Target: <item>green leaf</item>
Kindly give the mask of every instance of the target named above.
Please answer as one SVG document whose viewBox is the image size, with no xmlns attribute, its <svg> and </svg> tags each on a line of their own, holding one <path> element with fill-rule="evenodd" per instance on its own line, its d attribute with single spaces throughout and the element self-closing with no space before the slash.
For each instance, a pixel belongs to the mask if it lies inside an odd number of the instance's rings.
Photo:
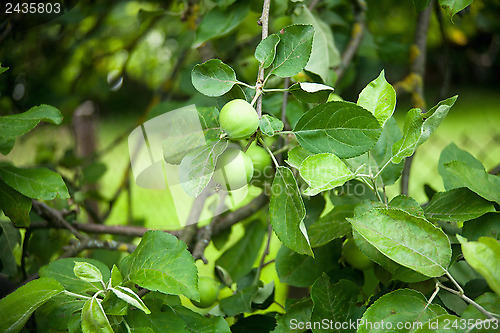
<svg viewBox="0 0 500 333">
<path fill-rule="evenodd" d="M 393 87 L 386 80 L 384 70 L 382 70 L 379 76 L 365 87 L 361 92 L 358 99 L 357 104 L 362 107 L 371 112 L 379 122 L 382 127 L 384 126 L 386 122 L 392 115 L 395 109 L 396 103 L 396 93 Z"/>
<path fill-rule="evenodd" d="M 194 150 L 188 153 L 182 160 L 179 167 L 179 180 L 184 191 L 189 195 L 195 197 L 199 196 L 203 190 L 209 183 L 215 170 L 216 163 L 219 156 L 224 152 L 228 145 L 228 141 L 222 140 L 208 142 L 205 145 Z"/>
<path fill-rule="evenodd" d="M 358 156 L 371 149 L 377 142 L 382 130 L 376 118 L 368 111 L 360 107 L 353 103 L 336 101 L 316 106 L 305 113 L 299 120 L 294 129 L 294 133 L 301 146 L 310 151 L 316 153 L 333 153 L 340 158 L 348 158 Z"/>
<path fill-rule="evenodd" d="M 315 249 L 315 256 L 313 257 L 296 253 L 285 246 L 281 247 L 276 257 L 276 270 L 281 282 L 298 287 L 310 287 L 321 275 L 321 274 L 333 268 L 336 259 L 339 251 L 338 244 L 333 243 Z M 338 251 L 335 250 L 337 246 Z"/>
<path fill-rule="evenodd" d="M 15 144 L 15 139 L 11 139 L 13 140 L 1 141 L 0 142 L 0 153 L 4 155 L 7 155 L 13 148 Z"/>
<path fill-rule="evenodd" d="M 146 314 L 150 314 L 151 312 L 144 303 L 139 296 L 135 293 L 129 288 L 121 286 L 117 286 L 113 288 L 111 288 L 111 289 L 116 296 L 131 305 L 141 310 Z"/>
<path fill-rule="evenodd" d="M 22 194 L 30 198 L 46 200 L 51 200 L 57 197 L 64 199 L 70 198 L 65 184 L 60 175 L 46 168 L 24 169 L 19 168 L 6 164 L 0 165 L 0 178 L 8 185 Z"/>
<path fill-rule="evenodd" d="M 221 308 L 227 315 L 231 317 L 241 313 L 252 313 L 252 308 L 251 306 L 252 300 L 256 295 L 258 290 L 258 286 L 251 286 L 241 290 L 237 291 L 235 294 L 220 300 L 219 304 Z"/>
<path fill-rule="evenodd" d="M 83 307 L 81 314 L 81 325 L 83 333 L 113 333 L 113 330 L 98 298 L 97 297 L 93 297 L 86 301 Z"/>
<path fill-rule="evenodd" d="M 0 273 L 4 274 L 10 277 L 15 275 L 17 271 L 17 265 L 15 257 L 13 253 L 14 248 L 21 242 L 21 236 L 19 230 L 14 227 L 13 224 L 7 221 L 0 221 Z"/>
<path fill-rule="evenodd" d="M 275 58 L 276 54 L 276 49 L 279 42 L 281 38 L 276 34 L 271 34 L 260 42 L 257 46 L 255 52 L 255 57 L 260 63 L 263 68 L 269 67 L 273 62 Z"/>
<path fill-rule="evenodd" d="M 300 146 L 299 146 L 292 148 L 288 153 L 288 157 L 286 161 L 290 166 L 299 169 L 302 163 L 307 157 L 312 155 L 313 154 Z"/>
<path fill-rule="evenodd" d="M 32 204 L 30 199 L 12 188 L 6 184 L 0 179 L 0 208 L 4 213 L 8 217 L 9 217 L 13 224 L 19 227 L 28 227 L 30 224 L 29 213 L 31 209 Z"/>
<path fill-rule="evenodd" d="M 347 219 L 362 237 L 386 256 L 398 263 L 430 277 L 437 277 L 444 274 L 451 259 L 451 248 L 449 240 L 442 230 L 425 220 L 398 209 L 390 208 L 375 208 L 362 215 Z M 422 239 L 427 240 L 422 243 Z"/>
<path fill-rule="evenodd" d="M 421 131 L 421 135 L 418 141 L 418 146 L 425 142 L 441 123 L 447 115 L 449 111 L 456 101 L 459 96 L 454 96 L 452 97 L 440 102 L 425 113 L 423 115 L 424 120 Z"/>
<path fill-rule="evenodd" d="M 273 63 L 273 69 L 272 73 L 283 78 L 292 76 L 300 72 L 307 65 L 311 53 L 314 31 L 313 25 L 292 25 L 283 29 L 283 31 L 279 36 L 281 40 L 277 47 L 276 56 Z"/>
<path fill-rule="evenodd" d="M 275 135 L 275 133 L 282 131 L 284 127 L 284 125 L 282 121 L 270 115 L 264 114 L 260 120 L 259 127 L 262 133 L 267 136 L 271 137 Z"/>
<path fill-rule="evenodd" d="M 247 100 L 246 94 L 243 90 L 240 85 L 234 85 L 229 92 L 228 92 L 221 96 L 217 97 L 217 104 L 218 110 L 216 107 L 217 113 L 217 118 L 215 119 L 217 122 L 217 126 L 219 126 L 218 123 L 218 116 L 219 112 L 218 109 L 222 109 L 223 106 L 229 102 L 235 99 L 238 99 Z"/>
<path fill-rule="evenodd" d="M 429 203 L 425 208 L 425 216 L 430 221 L 463 222 L 477 218 L 489 212 L 495 212 L 494 205 L 466 188 L 458 188 L 445 192 L 439 192 L 434 195 Z"/>
<path fill-rule="evenodd" d="M 414 152 L 417 146 L 421 133 L 422 126 L 423 122 L 423 117 L 420 109 L 411 109 L 406 115 L 402 138 L 393 144 L 392 149 L 392 163 L 399 164 L 406 157 L 411 156 Z"/>
<path fill-rule="evenodd" d="M 485 278 L 490 288 L 499 295 L 500 293 L 500 244 L 498 240 L 490 237 L 480 237 L 477 242 L 469 242 L 464 238 L 457 234 L 457 237 L 461 244 L 462 248 L 462 252 L 467 262 L 478 272 Z"/>
<path fill-rule="evenodd" d="M 19 332 L 36 309 L 53 297 L 63 291 L 61 284 L 54 280 L 49 278 L 40 278 L 29 282 L 25 285 L 20 287 L 10 294 L 1 299 L 0 300 L 0 312 L 2 315 L 2 319 L 0 322 L 0 332 L 11 333 Z"/>
<path fill-rule="evenodd" d="M 238 2 L 238 4 L 223 9 L 220 7 L 215 7 L 204 15 L 196 31 L 195 47 L 199 47 L 202 43 L 215 38 L 221 37 L 229 33 L 243 21 L 249 12 L 249 7 L 248 2 Z"/>
<path fill-rule="evenodd" d="M 291 329 L 295 333 L 301 333 L 309 330 L 306 328 L 298 328 L 298 325 L 293 325 L 293 323 L 305 323 L 310 321 L 312 309 L 313 305 L 311 299 L 307 299 L 296 302 L 287 308 L 285 313 L 277 317 L 277 324 L 275 329 L 270 333 L 290 333 Z"/>
<path fill-rule="evenodd" d="M 352 231 L 354 241 L 356 245 L 361 251 L 365 255 L 388 271 L 392 274 L 392 280 L 397 280 L 405 282 L 415 282 L 424 281 L 429 279 L 429 277 L 421 274 L 411 269 L 401 265 L 394 261 L 389 258 L 383 254 L 375 247 L 367 241 L 354 229 Z"/>
<path fill-rule="evenodd" d="M 453 19 L 454 15 L 468 6 L 474 1 L 472 0 L 439 0 L 439 3 L 444 10 L 453 22 Z"/>
<path fill-rule="evenodd" d="M 218 59 L 210 59 L 204 63 L 195 65 L 191 73 L 191 78 L 193 86 L 202 94 L 212 97 L 220 96 L 230 91 L 237 82 L 236 75 L 233 69 Z"/>
<path fill-rule="evenodd" d="M 84 281 L 91 282 L 99 282 L 103 281 L 103 277 L 102 274 L 99 269 L 95 266 L 89 263 L 83 262 L 75 262 L 73 271 L 74 271 L 75 276 Z"/>
<path fill-rule="evenodd" d="M 410 332 L 415 333 L 460 333 L 465 332 L 461 329 L 458 328 L 461 326 L 468 325 L 458 317 L 453 315 L 447 314 L 443 314 L 436 317 L 425 323 L 420 327 L 413 331 Z"/>
<path fill-rule="evenodd" d="M 30 131 L 41 121 L 47 122 L 58 125 L 62 122 L 63 118 L 59 110 L 52 106 L 43 104 L 38 106 L 33 107 L 29 110 L 23 113 L 19 114 L 4 116 L 0 117 L 0 143 L 12 140 Z"/>
<path fill-rule="evenodd" d="M 92 294 L 102 289 L 101 283 L 85 281 L 77 277 L 74 272 L 75 262 L 82 262 L 91 264 L 98 268 L 104 280 L 108 280 L 110 276 L 109 268 L 103 263 L 95 259 L 79 258 L 65 258 L 54 261 L 40 269 L 39 274 L 42 277 L 46 277 L 54 279 L 63 285 L 65 289 L 74 293 L 85 295 L 88 293 Z"/>
<path fill-rule="evenodd" d="M 484 170 L 477 169 L 459 161 L 454 161 L 444 164 L 445 169 L 450 173 L 451 177 L 454 177 L 453 182 L 469 189 L 487 200 L 500 203 L 500 177 L 490 174 Z"/>
<path fill-rule="evenodd" d="M 270 222 L 279 240 L 285 245 L 296 252 L 302 254 L 313 255 L 309 242 L 306 229 L 303 221 L 306 214 L 305 207 L 295 178 L 291 170 L 286 167 L 281 166 L 277 168 L 275 177 L 272 184 L 269 211 Z"/>
<path fill-rule="evenodd" d="M 293 18 L 295 23 L 311 24 L 314 28 L 314 34 L 310 58 L 305 68 L 308 71 L 316 74 L 320 76 L 324 83 L 331 81 L 332 72 L 331 68 L 338 66 L 341 61 L 341 56 L 335 45 L 334 37 L 332 30 L 328 24 L 319 18 L 316 14 L 311 12 L 306 6 L 301 6 L 301 13 L 297 16 Z"/>
<path fill-rule="evenodd" d="M 194 300 L 199 301 L 197 270 L 193 258 L 187 250 L 187 245 L 170 234 L 160 231 L 148 231 L 144 235 L 136 250 L 120 262 L 120 269 L 124 277 L 125 282 L 129 280 L 144 288 L 151 290 L 156 290 L 166 294 L 177 295 L 184 295 L 189 298 Z"/>
<path fill-rule="evenodd" d="M 417 147 L 419 145 L 423 144 L 428 138 L 437 128 L 444 119 L 455 102 L 458 96 L 455 96 L 440 102 L 424 114 L 422 114 L 420 109 L 413 109 L 408 112 L 405 121 L 403 138 L 394 144 L 392 150 L 394 163 L 400 163 L 404 158 L 412 155 Z"/>
<path fill-rule="evenodd" d="M 338 157 L 333 154 L 327 153 L 322 153 L 309 156 L 302 163 L 299 170 L 302 178 L 307 182 L 310 187 L 305 190 L 303 194 L 313 196 L 324 191 L 329 190 L 342 185 L 347 181 L 353 179 L 355 175 Z"/>
<path fill-rule="evenodd" d="M 306 82 L 300 82 L 291 86 L 288 90 L 299 100 L 306 103 L 325 103 L 330 95 L 330 93 L 335 89 L 331 87 L 323 84 Z"/>
<path fill-rule="evenodd" d="M 169 306 L 157 306 L 158 309 L 152 307 L 153 311 L 151 314 L 146 314 L 141 311 L 130 311 L 125 318 L 126 322 L 133 328 L 132 332 L 134 333 L 138 330 L 147 328 L 156 333 L 184 333 L 189 332 L 183 319 Z M 153 306 L 157 304 L 152 304 L 149 306 Z"/>
<path fill-rule="evenodd" d="M 392 162 L 392 145 L 403 137 L 395 119 L 392 117 L 386 121 L 379 139 L 374 147 L 370 151 L 370 155 L 376 163 L 377 169 L 373 171 L 375 174 L 384 166 L 388 163 L 388 164 L 381 173 L 380 176 L 384 185 L 391 185 L 400 177 L 404 167 L 404 163 L 396 164 Z"/>
<path fill-rule="evenodd" d="M 364 309 L 357 306 L 359 296 L 361 292 L 359 288 L 354 282 L 347 280 L 341 280 L 337 283 L 332 285 L 326 273 L 324 273 L 313 285 L 311 291 L 311 298 L 313 302 L 313 308 L 311 318 L 311 322 L 321 322 L 326 318 L 336 323 L 340 323 L 356 321 L 360 318 Z M 325 328 L 312 328 L 313 333 L 324 332 L 331 332 L 332 330 Z M 342 332 L 356 332 L 356 329 L 342 329 Z"/>
<path fill-rule="evenodd" d="M 224 318 L 219 316 L 215 317 L 206 317 L 183 307 L 176 307 L 174 310 L 178 316 L 182 318 L 186 324 L 190 332 L 195 333 L 232 333 L 227 323 Z"/>
<path fill-rule="evenodd" d="M 463 162 L 473 168 L 480 170 L 484 170 L 483 164 L 468 152 L 457 147 L 454 143 L 450 143 L 448 146 L 443 149 L 440 155 L 438 166 L 438 170 L 443 180 L 444 186 L 447 191 L 452 189 L 461 187 L 461 182 L 456 180 L 453 174 L 446 170 L 444 164 L 454 161 L 459 161 Z"/>
<path fill-rule="evenodd" d="M 114 263 L 113 266 L 111 270 L 111 276 L 109 281 L 109 285 L 110 287 L 114 287 L 121 284 L 123 282 L 123 278 L 118 268 Z"/>
<path fill-rule="evenodd" d="M 256 220 L 246 226 L 244 235 L 242 239 L 226 251 L 216 260 L 215 264 L 225 269 L 231 277 L 232 281 L 237 281 L 250 271 L 257 257 L 263 242 L 266 231 L 266 227 L 260 221 Z"/>
<path fill-rule="evenodd" d="M 0 62 L 0 74 L 1 74 L 8 70 L 10 68 L 8 67 L 2 67 Z"/>
<path fill-rule="evenodd" d="M 428 7 L 431 1 L 432 0 L 413 0 L 414 4 L 418 12 L 425 10 L 424 9 Z"/>
<path fill-rule="evenodd" d="M 403 195 L 398 195 L 395 197 L 389 202 L 388 207 L 393 208 L 397 208 L 403 210 L 412 215 L 417 217 L 421 217 L 424 218 L 424 211 L 420 206 L 416 200 L 414 198 Z"/>
<path fill-rule="evenodd" d="M 500 240 L 500 213 L 488 213 L 478 218 L 465 222 L 462 229 L 462 236 L 466 238 L 471 241 L 478 240 L 479 237 L 484 236 L 491 237 L 495 239 Z"/>
<path fill-rule="evenodd" d="M 75 298 L 74 296 L 70 296 L 66 294 L 62 293 L 53 297 L 49 300 L 37 310 L 37 316 L 42 316 L 50 319 L 49 324 L 49 328 L 56 330 L 67 330 L 71 321 L 75 318 L 80 318 L 81 316 L 79 312 L 83 307 L 85 300 Z"/>
<path fill-rule="evenodd" d="M 313 248 L 322 246 L 335 239 L 343 237 L 351 232 L 351 224 L 345 219 L 353 216 L 353 205 L 335 205 L 335 207 L 326 215 L 322 217 L 315 222 L 308 228 L 308 232 L 311 245 Z"/>
<path fill-rule="evenodd" d="M 417 321 L 424 323 L 440 315 L 446 314 L 446 311 L 440 306 L 435 304 L 431 304 L 426 308 L 427 300 L 424 295 L 414 290 L 408 289 L 399 289 L 381 297 L 370 306 L 364 314 L 362 318 L 362 323 L 358 330 L 359 333 L 369 333 L 394 331 L 399 323 L 411 323 Z M 379 323 L 383 320 L 385 324 L 376 326 L 372 330 L 369 324 Z M 410 329 L 401 329 L 396 332 L 410 332 Z M 392 327 L 391 331 L 386 327 Z"/>
</svg>

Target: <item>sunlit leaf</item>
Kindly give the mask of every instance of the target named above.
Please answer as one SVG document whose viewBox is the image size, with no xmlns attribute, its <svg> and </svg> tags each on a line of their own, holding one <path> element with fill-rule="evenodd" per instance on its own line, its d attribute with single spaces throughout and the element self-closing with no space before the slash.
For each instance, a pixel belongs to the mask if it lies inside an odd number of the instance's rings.
<svg viewBox="0 0 500 333">
<path fill-rule="evenodd" d="M 443 231 L 424 219 L 398 209 L 374 208 L 362 215 L 347 219 L 362 237 L 387 257 L 400 264 L 427 276 L 434 277 L 443 275 L 451 260 L 451 249 L 449 240 Z"/>
<path fill-rule="evenodd" d="M 273 63 L 273 73 L 278 76 L 283 77 L 290 77 L 300 72 L 307 64 L 311 53 L 314 31 L 313 25 L 293 25 L 284 28 L 282 33 L 279 36 L 281 39 L 277 47 L 276 56 Z"/>
<path fill-rule="evenodd" d="M 371 149 L 376 143 L 380 135 L 382 130 L 376 118 L 368 111 L 351 102 L 339 102 L 337 101 L 319 105 L 306 112 L 299 120 L 293 130 L 301 146 L 310 151 L 316 153 L 333 153 L 340 158 L 348 158 L 358 156 Z"/>
<path fill-rule="evenodd" d="M 270 222 L 277 236 L 283 244 L 297 252 L 302 254 L 313 255 L 309 242 L 306 229 L 303 221 L 306 213 L 303 201 L 300 194 L 296 180 L 290 169 L 281 166 L 277 168 L 275 177 L 272 184 L 269 211 Z"/>
</svg>

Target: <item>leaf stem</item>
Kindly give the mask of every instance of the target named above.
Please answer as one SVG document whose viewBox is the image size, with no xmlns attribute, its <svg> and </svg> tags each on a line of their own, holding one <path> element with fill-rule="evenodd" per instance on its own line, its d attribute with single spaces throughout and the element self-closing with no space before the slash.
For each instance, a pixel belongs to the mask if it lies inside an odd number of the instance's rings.
<svg viewBox="0 0 500 333">
<path fill-rule="evenodd" d="M 274 155 L 270 150 L 264 143 L 263 140 L 260 140 L 260 141 L 262 145 L 266 150 L 271 157 L 277 169 L 280 166 L 276 159 Z"/>
<path fill-rule="evenodd" d="M 257 283 L 260 279 L 262 268 L 266 265 L 264 264 L 266 256 L 270 253 L 269 248 L 270 250 L 270 244 L 272 236 L 272 227 L 268 219 L 268 226 L 267 241 L 266 246 L 262 255 L 259 266 L 258 265 L 257 271 L 254 282 Z"/>
<path fill-rule="evenodd" d="M 288 90 L 289 89 L 277 88 L 270 88 L 268 89 L 263 89 L 263 92 L 287 92 Z"/>
<path fill-rule="evenodd" d="M 499 317 L 500 315 L 496 314 L 490 312 L 470 298 L 463 293 L 447 287 L 439 283 L 440 288 L 445 290 L 462 298 L 463 300 L 477 308 L 478 310 L 489 318 L 493 320 L 498 321 L 498 319 L 494 317 Z"/>
<path fill-rule="evenodd" d="M 389 164 L 392 160 L 392 158 L 388 160 L 377 173 L 374 177 L 373 175 L 373 179 L 376 179 L 381 173 Z"/>
<path fill-rule="evenodd" d="M 66 290 L 64 290 L 63 293 L 69 296 L 71 296 L 82 299 L 88 299 L 86 300 L 93 298 L 91 297 L 82 295 L 70 292 Z"/>
<path fill-rule="evenodd" d="M 452 276 L 448 271 L 449 270 L 445 270 L 445 273 L 450 280 L 457 288 L 461 294 L 464 294 L 464 290 L 462 288 L 458 283 Z"/>
<path fill-rule="evenodd" d="M 239 84 L 251 89 L 254 89 L 255 91 L 256 87 L 257 86 L 252 86 L 246 83 L 241 81 L 237 81 L 237 84 Z"/>
</svg>

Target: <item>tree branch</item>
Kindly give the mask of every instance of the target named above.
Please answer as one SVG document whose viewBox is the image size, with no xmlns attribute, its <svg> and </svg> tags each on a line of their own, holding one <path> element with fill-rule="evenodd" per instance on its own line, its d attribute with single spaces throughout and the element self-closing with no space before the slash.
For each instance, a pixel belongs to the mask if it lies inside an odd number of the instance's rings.
<svg viewBox="0 0 500 333">
<path fill-rule="evenodd" d="M 422 109 L 424 113 L 426 106 L 424 96 L 424 80 L 426 57 L 426 46 L 428 29 L 432 10 L 432 2 L 429 6 L 418 14 L 414 42 L 410 49 L 410 73 L 408 77 L 413 79 L 413 83 L 411 91 L 412 101 L 413 107 Z M 401 182 L 401 193 L 404 195 L 408 195 L 411 166 L 414 154 L 405 160 L 404 168 L 402 173 Z"/>
<path fill-rule="evenodd" d="M 32 200 L 32 207 L 37 214 L 48 222 L 54 224 L 54 226 L 60 226 L 68 230 L 74 234 L 76 238 L 80 240 L 84 240 L 87 236 L 82 234 L 76 229 L 68 222 L 64 218 L 61 211 L 55 209 L 43 203 L 36 200 Z"/>
<path fill-rule="evenodd" d="M 337 75 L 337 84 L 341 80 L 344 75 L 346 70 L 354 57 L 360 45 L 364 35 L 364 31 L 366 27 L 366 15 L 367 5 L 364 0 L 352 0 L 354 8 L 355 18 L 351 34 L 351 38 L 347 46 L 342 55 L 341 63 L 335 71 Z"/>
<path fill-rule="evenodd" d="M 270 0 L 264 0 L 263 5 L 262 15 L 257 23 L 262 26 L 262 40 L 268 37 L 269 31 L 269 20 Z M 256 107 L 256 111 L 260 119 L 262 115 L 262 92 L 264 81 L 265 75 L 264 68 L 259 67 L 259 71 L 256 84 L 256 93 L 258 96 Z"/>
</svg>

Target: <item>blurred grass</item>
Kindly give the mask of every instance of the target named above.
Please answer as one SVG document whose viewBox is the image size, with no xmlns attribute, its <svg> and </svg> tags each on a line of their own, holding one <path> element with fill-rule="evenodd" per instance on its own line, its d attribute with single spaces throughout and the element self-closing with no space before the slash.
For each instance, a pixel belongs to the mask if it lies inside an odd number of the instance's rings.
<svg viewBox="0 0 500 333">
<path fill-rule="evenodd" d="M 418 202 L 425 203 L 428 199 L 424 192 L 424 185 L 427 184 L 439 191 L 443 191 L 444 187 L 437 167 L 440 154 L 443 149 L 453 141 L 460 148 L 469 152 L 482 162 L 487 171 L 500 164 L 500 93 L 495 89 L 488 90 L 471 87 L 464 87 L 454 91 L 448 96 L 459 95 L 457 101 L 450 111 L 447 117 L 425 143 L 417 149 L 413 162 L 410 175 L 409 192 Z M 404 105 L 399 107 L 395 116 L 400 127 L 403 128 L 405 114 L 408 108 Z M 399 180 L 396 184 L 387 188 L 388 195 L 394 196 L 399 193 L 400 183 Z"/>
</svg>

